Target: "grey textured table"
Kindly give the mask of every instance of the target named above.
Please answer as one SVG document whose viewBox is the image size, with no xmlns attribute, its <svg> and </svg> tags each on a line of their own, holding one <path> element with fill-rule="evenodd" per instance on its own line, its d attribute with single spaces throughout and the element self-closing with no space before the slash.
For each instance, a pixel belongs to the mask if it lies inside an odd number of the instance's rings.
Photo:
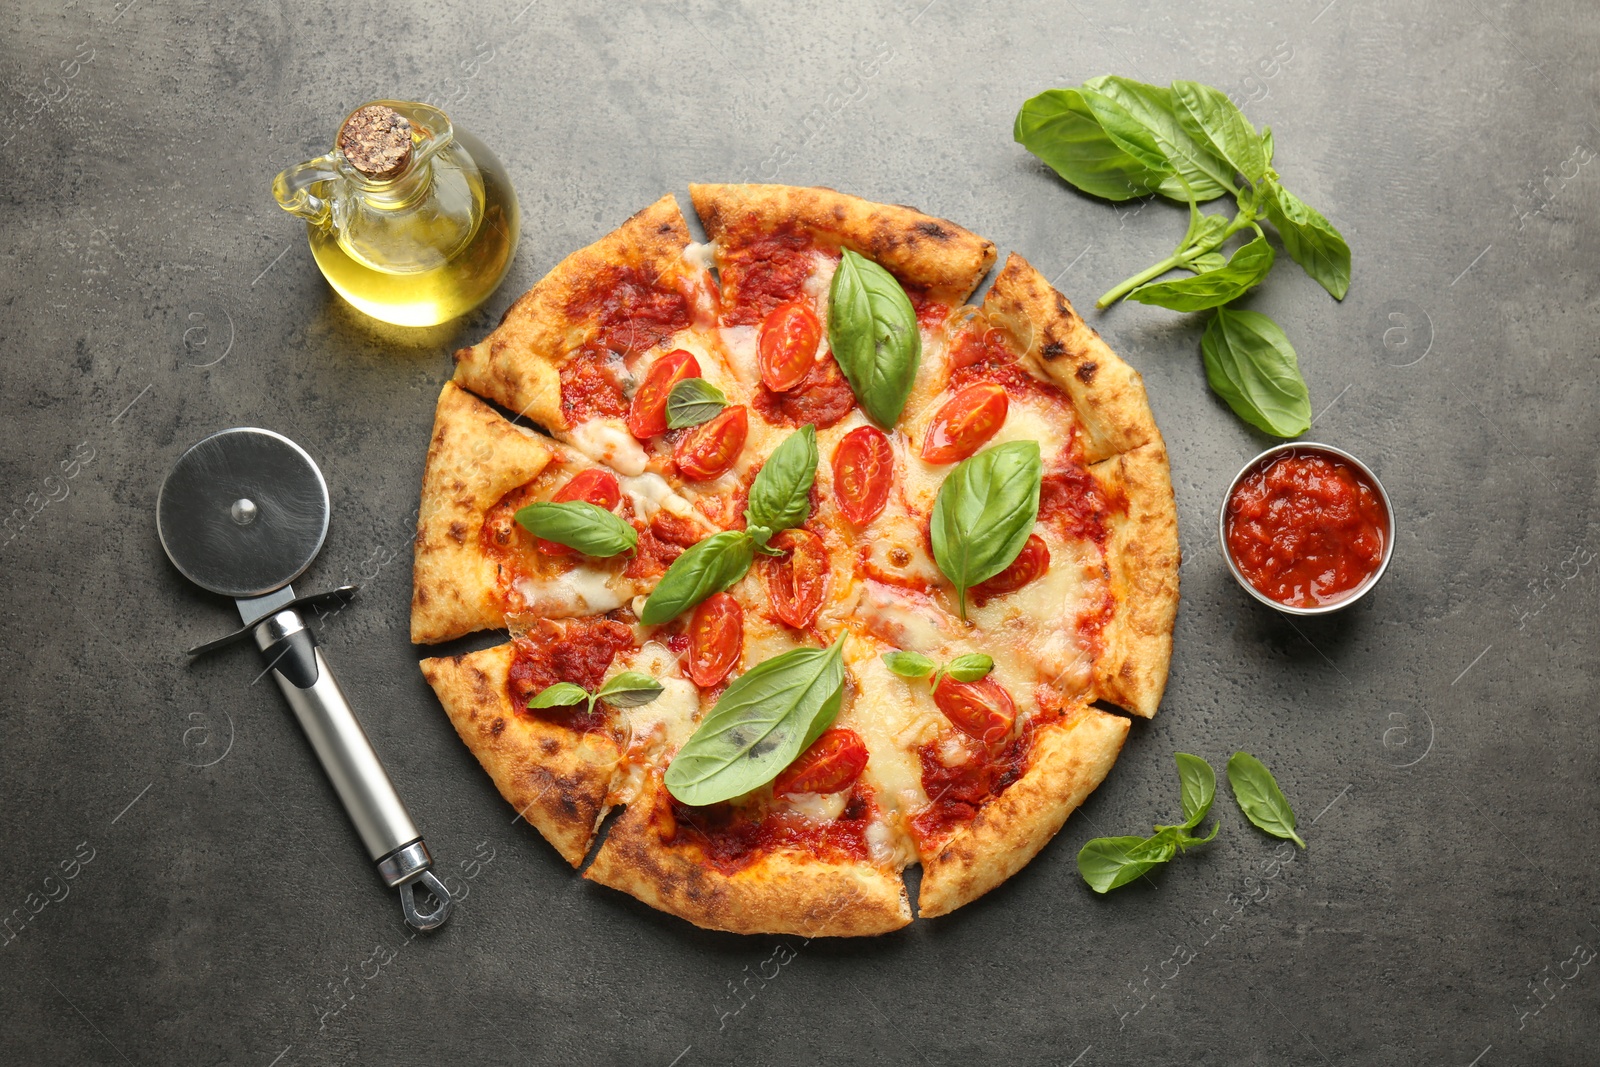
<svg viewBox="0 0 1600 1067">
<path fill-rule="evenodd" d="M 1597 402 L 1595 359 L 1600 21 L 1588 5 L 1354 1 L 1008 5 L 1005 12 L 950 1 L 745 8 L 696 0 L 598 12 L 541 4 L 8 4 L 0 18 L 8 150 L 0 181 L 1 492 L 12 515 L 0 559 L 0 857 L 0 1062 L 24 1064 L 595 1063 L 1437 1064 L 1593 1064 L 1600 1011 L 1596 742 Z M 1374 464 L 1394 498 L 1401 530 L 1390 576 L 1344 617 L 1292 624 L 1248 600 L 1221 568 L 1213 532 L 1220 493 L 1241 462 L 1264 445 L 1205 389 L 1195 318 L 1130 305 L 1089 319 L 1143 374 L 1172 454 L 1185 553 L 1175 655 L 1162 715 L 1135 728 L 1114 774 L 1028 869 L 961 913 L 870 942 L 830 943 L 708 934 L 578 879 L 500 800 L 423 685 L 406 635 L 411 524 L 433 403 L 454 346 L 474 340 L 549 266 L 663 193 L 702 179 L 816 183 L 945 215 L 1028 257 L 1080 304 L 1167 251 L 1183 224 L 1171 206 L 1117 209 L 1075 195 L 1010 140 L 1014 110 L 1033 92 L 1108 72 L 1202 80 L 1239 94 L 1255 122 L 1275 128 L 1284 180 L 1341 225 L 1355 251 L 1354 284 L 1339 305 L 1287 263 L 1252 302 L 1291 330 L 1318 414 L 1313 433 Z M 193 439 L 230 424 L 263 424 L 300 440 L 325 468 L 335 504 L 331 538 L 303 588 L 363 580 L 363 598 L 319 628 L 330 657 L 463 903 L 444 931 L 410 941 L 284 705 L 244 648 L 189 663 L 181 650 L 232 626 L 232 606 L 187 587 L 159 552 L 152 513 L 161 473 Z M 310 259 L 302 226 L 271 203 L 271 174 L 323 150 L 350 106 L 377 96 L 432 99 L 497 149 L 519 184 L 525 235 L 512 275 L 488 306 L 456 325 L 416 333 L 377 327 L 333 298 Z M 1221 838 L 1154 877 L 1101 900 L 1079 881 L 1072 858 L 1091 835 L 1136 832 L 1176 810 L 1175 750 L 1222 762 L 1240 747 L 1267 760 L 1297 808 L 1311 848 L 1288 862 L 1220 796 Z"/>
</svg>

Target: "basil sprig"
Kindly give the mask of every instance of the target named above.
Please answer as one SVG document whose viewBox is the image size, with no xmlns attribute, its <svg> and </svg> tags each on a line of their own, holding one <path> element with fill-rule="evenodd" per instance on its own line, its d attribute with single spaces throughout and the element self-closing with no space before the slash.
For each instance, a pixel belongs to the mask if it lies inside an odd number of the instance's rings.
<svg viewBox="0 0 1600 1067">
<path fill-rule="evenodd" d="M 1299 370 L 1295 351 L 1280 327 L 1270 318 L 1254 311 L 1224 309 L 1219 308 L 1202 335 L 1201 346 L 1209 385 L 1241 418 L 1258 428 L 1281 437 L 1294 437 L 1309 429 L 1312 414 L 1308 390 Z"/>
<path fill-rule="evenodd" d="M 527 505 L 515 512 L 515 520 L 535 536 L 570 547 L 588 556 L 606 558 L 633 550 L 639 537 L 635 528 L 611 511 L 585 501 L 560 502 L 539 502 Z"/>
<path fill-rule="evenodd" d="M 596 702 L 602 700 L 618 708 L 639 706 L 655 700 L 665 689 L 661 682 L 640 672 L 624 671 L 612 677 L 598 690 L 592 693 L 580 686 L 570 682 L 557 682 L 543 689 L 529 701 L 528 707 L 537 709 L 570 706 L 585 702 L 587 710 L 592 711 Z"/>
<path fill-rule="evenodd" d="M 1167 89 L 1117 77 L 1100 77 L 1076 89 L 1049 90 L 1023 103 L 1014 125 L 1014 138 L 1081 191 L 1117 202 L 1154 193 L 1189 205 L 1190 225 L 1171 255 L 1106 292 L 1097 303 L 1104 308 L 1125 297 L 1183 312 L 1220 309 L 1206 333 L 1208 381 L 1242 419 L 1271 434 L 1294 437 L 1308 427 L 1276 394 L 1293 398 L 1308 395 L 1291 348 L 1280 327 L 1251 327 L 1255 339 L 1229 345 L 1229 372 L 1212 372 L 1217 324 L 1223 309 L 1265 279 L 1276 259 L 1260 223 L 1270 220 L 1290 257 L 1336 299 L 1343 299 L 1349 287 L 1351 256 L 1348 243 L 1330 221 L 1284 188 L 1273 165 L 1274 144 L 1270 128 L 1259 132 L 1222 91 L 1191 81 L 1176 81 Z M 1227 194 L 1235 198 L 1234 216 L 1201 214 L 1198 205 Z M 1222 249 L 1241 232 L 1249 241 L 1225 259 Z M 1171 281 L 1156 281 L 1172 270 L 1189 271 L 1194 277 Z"/>
<path fill-rule="evenodd" d="M 1227 766 L 1228 778 L 1239 806 L 1251 823 L 1272 836 L 1292 841 L 1302 849 L 1306 848 L 1305 841 L 1295 832 L 1296 820 L 1292 808 L 1272 774 L 1256 757 L 1244 752 L 1236 752 L 1230 759 Z"/>
<path fill-rule="evenodd" d="M 747 529 L 719 532 L 693 545 L 671 564 L 640 610 L 640 621 L 646 625 L 663 624 L 715 593 L 730 588 L 748 573 L 757 550 L 770 553 L 767 543 L 778 531 L 802 525 L 810 515 L 810 496 L 818 462 L 814 425 L 808 424 L 788 436 L 771 454 L 751 484 L 746 515 Z"/>
<path fill-rule="evenodd" d="M 901 284 L 883 267 L 845 248 L 830 286 L 828 334 L 831 351 L 864 411 L 883 428 L 893 427 L 904 409 L 920 365 L 921 341 L 914 309 Z"/>
<path fill-rule="evenodd" d="M 960 682 L 976 682 L 987 676 L 993 670 L 994 662 L 990 656 L 980 653 L 963 654 L 942 666 L 921 653 L 897 650 L 884 654 L 882 658 L 890 671 L 899 676 L 912 679 L 929 678 L 932 685 L 936 687 L 943 676 L 947 675 Z"/>
<path fill-rule="evenodd" d="M 702 806 L 734 798 L 771 781 L 835 721 L 843 699 L 842 641 L 826 649 L 800 648 L 769 658 L 734 680 L 667 768 L 664 779 L 669 792 L 682 803 Z"/>
<path fill-rule="evenodd" d="M 1095 838 L 1084 845 L 1077 857 L 1079 872 L 1092 889 L 1102 894 L 1136 879 L 1155 867 L 1168 862 L 1181 850 L 1214 840 L 1220 828 L 1220 821 L 1214 825 L 1210 834 L 1203 838 L 1192 836 L 1189 831 L 1196 829 L 1209 813 L 1215 794 L 1215 773 L 1206 761 L 1186 753 L 1176 753 L 1175 758 L 1179 771 L 1185 821 L 1180 824 L 1156 827 L 1151 837 L 1128 836 Z"/>
<path fill-rule="evenodd" d="M 668 429 L 678 429 L 701 424 L 715 417 L 727 406 L 727 398 L 719 388 L 702 377 L 691 377 L 678 382 L 670 389 L 666 408 Z"/>
<path fill-rule="evenodd" d="M 959 463 L 939 488 L 930 524 L 934 558 L 942 573 L 956 586 L 960 618 L 966 619 L 965 591 L 1006 569 L 1021 551 L 1037 520 L 1042 474 L 1041 452 L 1037 441 L 1015 441 L 992 447 Z"/>
</svg>

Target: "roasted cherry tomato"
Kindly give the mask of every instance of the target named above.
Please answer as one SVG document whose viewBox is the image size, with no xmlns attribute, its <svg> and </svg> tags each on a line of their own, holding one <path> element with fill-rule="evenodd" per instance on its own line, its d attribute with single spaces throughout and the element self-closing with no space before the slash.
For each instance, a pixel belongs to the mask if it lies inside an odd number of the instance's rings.
<svg viewBox="0 0 1600 1067">
<path fill-rule="evenodd" d="M 687 669 L 690 678 L 698 687 L 707 688 L 720 684 L 738 662 L 743 642 L 743 612 L 737 601 L 726 592 L 717 592 L 696 606 L 688 628 L 689 638 Z"/>
<path fill-rule="evenodd" d="M 846 728 L 835 727 L 826 730 L 775 779 L 773 788 L 776 795 L 789 796 L 809 793 L 824 794 L 840 792 L 854 784 L 864 770 L 869 758 L 868 750 L 858 733 Z"/>
<path fill-rule="evenodd" d="M 614 509 L 620 501 L 621 496 L 619 483 L 615 475 L 608 471 L 590 468 L 580 471 L 556 492 L 551 498 L 552 502 L 584 501 L 608 510 Z M 538 551 L 551 556 L 572 556 L 580 553 L 568 546 L 541 538 L 535 538 L 535 544 Z"/>
<path fill-rule="evenodd" d="M 861 526 L 871 522 L 885 507 L 893 480 L 894 460 L 892 448 L 886 435 L 874 427 L 862 426 L 845 435 L 835 450 L 832 461 L 833 487 L 841 511 L 851 523 Z"/>
<path fill-rule="evenodd" d="M 674 459 L 680 473 L 690 479 L 700 481 L 712 479 L 729 469 L 743 447 L 748 433 L 747 409 L 741 405 L 726 408 L 709 421 L 693 428 L 679 442 L 674 451 Z"/>
<path fill-rule="evenodd" d="M 667 431 L 667 402 L 672 388 L 682 380 L 702 376 L 697 360 L 691 353 L 679 348 L 662 356 L 652 364 L 634 395 L 627 419 L 628 430 L 642 441 Z"/>
<path fill-rule="evenodd" d="M 763 383 L 774 392 L 786 392 L 795 388 L 806 378 L 814 365 L 822 331 L 818 317 L 807 303 L 792 301 L 776 307 L 761 324 L 759 338 L 759 362 Z"/>
<path fill-rule="evenodd" d="M 940 711 L 961 731 L 986 744 L 996 744 L 1006 740 L 1016 719 L 1015 705 L 1009 693 L 991 678 L 985 678 L 975 682 L 960 682 L 945 674 L 933 690 L 933 698 Z"/>
<path fill-rule="evenodd" d="M 1050 552 L 1044 540 L 1037 534 L 1031 534 L 1015 560 L 1004 570 L 973 588 L 973 593 L 979 600 L 1011 593 L 1022 588 L 1046 573 L 1050 564 Z"/>
<path fill-rule="evenodd" d="M 935 415 L 926 432 L 921 455 L 927 462 L 939 464 L 952 463 L 968 457 L 997 432 L 1006 419 L 1009 403 L 1005 389 L 996 383 L 980 383 L 963 389 L 943 405 Z"/>
<path fill-rule="evenodd" d="M 774 611 L 783 623 L 803 629 L 814 621 L 822 603 L 828 571 L 827 553 L 821 538 L 807 530 L 796 528 L 782 531 L 772 538 L 769 546 L 787 553 L 782 557 L 761 556 L 761 575 Z"/>
</svg>

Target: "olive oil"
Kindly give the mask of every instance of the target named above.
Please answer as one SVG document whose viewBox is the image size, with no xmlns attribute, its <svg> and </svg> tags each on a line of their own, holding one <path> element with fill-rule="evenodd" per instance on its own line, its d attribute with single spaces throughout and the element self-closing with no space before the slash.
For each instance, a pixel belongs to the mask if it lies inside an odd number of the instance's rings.
<svg viewBox="0 0 1600 1067">
<path fill-rule="evenodd" d="M 306 217 L 311 251 L 328 282 L 352 305 L 374 318 L 403 326 L 426 326 L 448 321 L 477 307 L 496 289 L 510 267 L 520 232 L 520 212 L 507 172 L 490 150 L 470 134 L 452 128 L 443 113 L 424 105 L 381 102 L 360 108 L 345 120 L 335 152 L 279 174 L 273 190 L 284 209 Z"/>
</svg>

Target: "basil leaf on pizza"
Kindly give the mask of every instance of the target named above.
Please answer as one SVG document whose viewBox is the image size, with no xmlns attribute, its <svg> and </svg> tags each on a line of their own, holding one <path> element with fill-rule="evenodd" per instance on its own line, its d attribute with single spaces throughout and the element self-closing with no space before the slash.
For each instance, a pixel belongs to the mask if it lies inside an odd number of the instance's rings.
<svg viewBox="0 0 1600 1067">
<path fill-rule="evenodd" d="M 1252 824 L 1272 836 L 1292 841 L 1302 849 L 1306 848 L 1305 842 L 1296 832 L 1296 819 L 1289 802 L 1269 770 L 1256 757 L 1244 752 L 1237 752 L 1230 758 L 1227 768 L 1229 781 L 1241 809 Z"/>
<path fill-rule="evenodd" d="M 1207 269 L 1190 277 L 1164 282 L 1148 283 L 1130 293 L 1127 299 L 1182 312 L 1199 311 L 1221 306 L 1236 299 L 1264 280 L 1273 265 L 1275 253 L 1264 236 L 1259 236 L 1236 250 L 1223 266 Z"/>
<path fill-rule="evenodd" d="M 939 489 L 930 523 L 933 552 L 940 571 L 956 586 L 960 618 L 966 618 L 965 591 L 1006 569 L 1020 553 L 1037 520 L 1042 474 L 1041 452 L 1037 441 L 1015 441 L 992 447 L 958 464 Z"/>
<path fill-rule="evenodd" d="M 844 678 L 841 640 L 827 649 L 798 648 L 767 659 L 733 681 L 669 765 L 663 778 L 668 791 L 681 803 L 703 806 L 735 798 L 773 780 L 831 725 L 841 708 Z"/>
<path fill-rule="evenodd" d="M 1265 198 L 1266 213 L 1279 232 L 1289 256 L 1336 299 L 1342 300 L 1348 291 L 1351 269 L 1351 251 L 1341 233 L 1325 217 L 1274 181 Z"/>
<path fill-rule="evenodd" d="M 632 526 L 613 512 L 586 501 L 564 501 L 560 502 L 540 502 L 527 505 L 516 512 L 515 520 L 535 536 L 564 545 L 591 557 L 606 558 L 633 550 L 637 543 L 638 533 Z"/>
<path fill-rule="evenodd" d="M 668 429 L 678 429 L 699 425 L 715 417 L 727 406 L 727 398 L 719 388 L 702 377 L 690 377 L 677 382 L 669 392 L 666 408 Z"/>
<path fill-rule="evenodd" d="M 976 653 L 956 657 L 944 668 L 944 673 L 960 682 L 973 682 L 981 680 L 993 670 L 994 660 L 986 654 Z"/>
<path fill-rule="evenodd" d="M 883 655 L 883 660 L 890 671 L 898 676 L 913 679 L 931 676 L 937 668 L 936 662 L 920 653 L 901 651 L 892 651 Z"/>
<path fill-rule="evenodd" d="M 810 495 L 815 479 L 819 458 L 814 424 L 807 424 L 784 439 L 765 461 L 751 484 L 745 516 L 749 531 L 762 547 L 774 533 L 804 524 L 810 513 Z M 756 533 L 758 528 L 765 531 L 765 537 Z"/>
<path fill-rule="evenodd" d="M 654 701 L 664 690 L 662 683 L 647 675 L 633 671 L 624 671 L 611 678 L 594 694 L 595 700 L 602 700 L 615 707 L 624 708 L 640 706 Z"/>
<path fill-rule="evenodd" d="M 531 698 L 527 707 L 538 709 L 569 706 L 589 701 L 589 694 L 583 687 L 567 682 L 557 682 L 545 688 Z"/>
<path fill-rule="evenodd" d="M 1171 170 L 1151 167 L 1130 155 L 1108 136 L 1076 89 L 1055 89 L 1041 93 L 1022 104 L 1014 123 L 1013 138 L 1053 169 L 1059 176 L 1082 191 L 1111 201 L 1124 201 L 1154 193 Z"/>
<path fill-rule="evenodd" d="M 886 269 L 846 248 L 830 285 L 828 335 L 831 351 L 862 408 L 879 425 L 889 429 L 899 419 L 914 383 L 920 365 L 921 339 L 914 308 L 900 283 Z"/>
<path fill-rule="evenodd" d="M 755 540 L 745 531 L 723 531 L 702 540 L 688 549 L 672 563 L 642 607 L 639 620 L 646 625 L 658 625 L 668 621 L 717 592 L 724 591 L 742 578 L 753 564 Z"/>
<path fill-rule="evenodd" d="M 1309 428 L 1312 414 L 1307 386 L 1299 371 L 1296 353 L 1281 328 L 1267 316 L 1256 312 L 1220 307 L 1202 334 L 1201 347 L 1209 385 L 1241 419 L 1266 432 L 1284 438 L 1299 436 Z"/>
</svg>

